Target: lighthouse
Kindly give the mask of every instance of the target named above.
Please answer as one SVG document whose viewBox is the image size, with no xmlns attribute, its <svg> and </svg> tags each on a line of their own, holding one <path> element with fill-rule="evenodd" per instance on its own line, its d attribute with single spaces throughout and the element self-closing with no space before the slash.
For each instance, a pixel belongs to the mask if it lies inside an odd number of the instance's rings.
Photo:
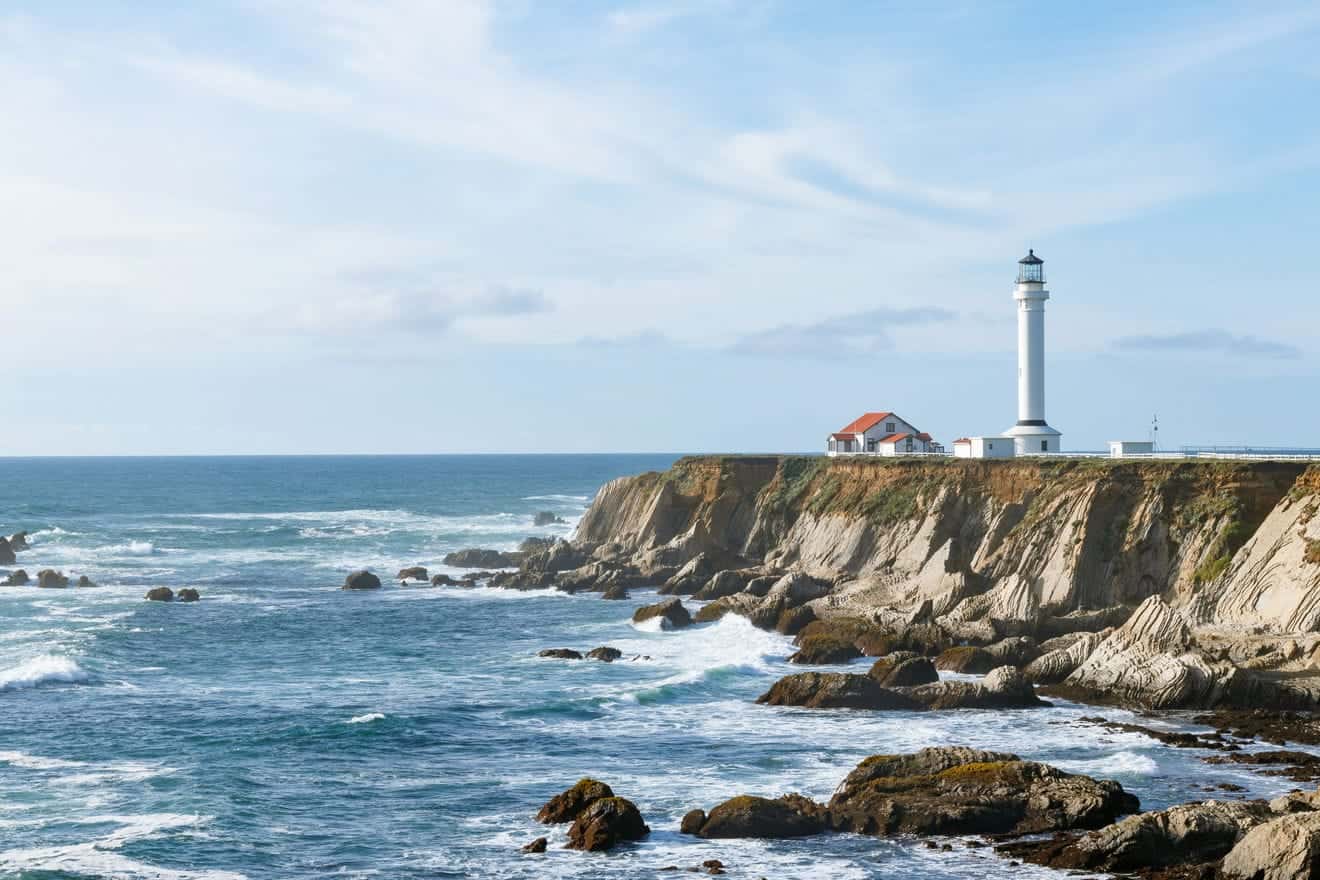
<svg viewBox="0 0 1320 880">
<path fill-rule="evenodd" d="M 1059 453 L 1061 433 L 1049 426 L 1045 419 L 1044 368 L 1044 308 L 1051 294 L 1044 288 L 1045 280 L 1042 260 L 1030 249 L 1028 254 L 1018 262 L 1018 272 L 1014 292 L 1018 318 L 1018 416 L 1016 424 L 1004 434 L 1013 438 L 1017 454 Z"/>
</svg>

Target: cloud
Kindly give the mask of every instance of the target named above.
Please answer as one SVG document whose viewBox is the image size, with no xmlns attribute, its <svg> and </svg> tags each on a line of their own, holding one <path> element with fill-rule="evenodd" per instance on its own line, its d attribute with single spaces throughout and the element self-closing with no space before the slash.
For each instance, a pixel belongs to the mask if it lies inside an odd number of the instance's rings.
<svg viewBox="0 0 1320 880">
<path fill-rule="evenodd" d="M 272 322 L 272 326 L 299 331 L 341 333 L 367 330 L 421 333 L 441 333 L 450 330 L 456 323 L 468 319 L 508 319 L 553 311 L 554 305 L 541 291 L 500 286 L 492 286 L 473 293 L 458 295 L 428 291 L 399 292 L 395 291 L 364 291 L 329 298 L 294 309 L 289 320 Z"/>
<path fill-rule="evenodd" d="M 955 320 L 957 315 L 949 310 L 938 308 L 913 308 L 903 309 L 881 308 L 841 316 L 810 324 L 786 324 L 743 337 L 728 348 L 730 352 L 738 354 L 783 357 L 834 358 L 892 350 L 893 340 L 890 332 L 892 328 L 945 323 Z"/>
<path fill-rule="evenodd" d="M 1119 338 L 1114 343 L 1114 347 L 1127 351 L 1145 351 L 1226 355 L 1234 357 L 1276 359 L 1293 359 L 1301 356 L 1300 349 L 1290 344 L 1247 335 L 1236 335 L 1220 329 L 1209 329 L 1176 334 L 1160 335 L 1137 335 Z"/>
</svg>

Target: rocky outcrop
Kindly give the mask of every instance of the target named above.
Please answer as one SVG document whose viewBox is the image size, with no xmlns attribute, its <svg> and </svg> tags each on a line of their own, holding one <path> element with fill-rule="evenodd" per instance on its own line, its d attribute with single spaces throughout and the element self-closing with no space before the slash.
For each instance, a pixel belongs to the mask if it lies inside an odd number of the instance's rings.
<svg viewBox="0 0 1320 880">
<path fill-rule="evenodd" d="M 951 648 L 941 653 L 935 660 L 936 669 L 965 674 L 986 674 L 998 664 L 994 656 L 984 649 L 972 646 Z"/>
<path fill-rule="evenodd" d="M 1002 854 L 1055 868 L 1123 873 L 1185 865 L 1206 865 L 1217 861 L 1229 853 L 1250 829 L 1275 815 L 1264 801 L 1230 802 L 1207 801 L 1180 805 L 1164 810 L 1130 816 L 1104 828 L 1081 836 L 1029 842 L 1001 847 Z"/>
<path fill-rule="evenodd" d="M 30 549 L 30 545 L 28 539 L 28 532 L 21 531 L 14 534 L 7 539 L 10 547 L 15 553 L 25 551 Z"/>
<path fill-rule="evenodd" d="M 541 527 L 558 524 L 564 524 L 565 520 L 552 511 L 540 511 L 535 514 L 533 520 L 534 527 Z"/>
<path fill-rule="evenodd" d="M 583 655 L 578 650 L 563 648 L 552 648 L 539 651 L 538 656 L 544 658 L 556 659 L 579 660 L 583 659 Z"/>
<path fill-rule="evenodd" d="M 1193 649 L 1192 631 L 1185 616 L 1157 597 L 1151 597 L 1143 602 L 1128 621 L 1104 640 L 1064 682 L 1065 688 L 1096 702 L 1117 702 L 1155 708 L 1168 708 L 1212 704 L 1223 691 L 1234 670 L 1230 664 L 1210 664 Z"/>
<path fill-rule="evenodd" d="M 649 620 L 658 619 L 663 629 L 676 629 L 688 626 L 693 622 L 689 612 L 683 605 L 680 599 L 672 597 L 658 603 L 641 607 L 636 610 L 632 619 L 634 623 L 642 623 Z"/>
<path fill-rule="evenodd" d="M 413 580 L 415 581 L 426 582 L 430 580 L 429 573 L 426 567 L 420 566 L 415 566 L 406 568 L 400 570 L 394 579 L 401 581 Z"/>
<path fill-rule="evenodd" d="M 917 710 L 923 708 L 921 703 L 895 690 L 887 688 L 869 676 L 843 673 L 822 673 L 808 672 L 783 677 L 772 685 L 771 689 L 757 699 L 758 703 L 776 706 L 795 706 L 807 708 L 837 708 L 879 710 Z"/>
<path fill-rule="evenodd" d="M 14 550 L 8 538 L 0 537 L 0 565 L 9 565 L 17 563 L 17 558 Z"/>
<path fill-rule="evenodd" d="M 492 549 L 472 548 L 449 553 L 443 557 L 443 563 L 448 566 L 459 568 L 494 569 L 518 567 L 525 558 L 523 553 L 502 551 Z"/>
<path fill-rule="evenodd" d="M 809 836 L 820 833 L 826 829 L 819 805 L 799 795 L 788 795 L 775 799 L 744 795 L 733 798 L 718 805 L 709 812 L 695 811 L 684 817 L 683 832 L 709 839 L 747 838 L 756 839 L 782 839 Z"/>
<path fill-rule="evenodd" d="M 176 599 L 181 602 L 195 602 L 200 601 L 200 592 L 194 588 L 181 588 L 176 594 Z"/>
<path fill-rule="evenodd" d="M 943 746 L 907 755 L 885 755 L 868 758 L 846 777 L 827 806 L 827 821 L 833 829 L 873 835 L 909 834 L 1022 834 L 1101 827 L 1138 808 L 1138 801 L 1116 782 L 1095 780 L 1007 754 Z"/>
<path fill-rule="evenodd" d="M 3 582 L 3 586 L 26 586 L 30 581 L 28 573 L 21 568 L 10 573 Z"/>
<path fill-rule="evenodd" d="M 1049 705 L 1037 697 L 1032 686 L 1015 667 L 1001 667 L 989 673 L 981 682 L 943 681 L 909 687 L 885 686 L 873 676 L 844 673 L 799 673 L 781 678 L 756 701 L 762 704 L 811 708 L 832 708 L 921 711 L 969 708 L 990 709 L 1034 708 Z"/>
<path fill-rule="evenodd" d="M 603 486 L 571 540 L 528 555 L 519 569 L 492 580 L 498 586 L 598 590 L 660 585 L 663 593 L 709 597 L 702 621 L 738 613 L 763 628 L 799 634 L 795 663 L 834 663 L 908 648 L 929 655 L 960 647 L 964 671 L 1016 665 L 1035 681 L 1148 706 L 1268 705 L 1309 707 L 1320 699 L 1320 547 L 1320 470 L 1300 463 L 1187 460 L 1022 459 L 1010 461 L 746 456 L 685 458 L 666 473 L 624 478 Z M 835 627 L 838 620 L 889 642 L 865 647 Z M 1053 644 L 1055 637 L 1095 634 L 1113 628 L 1106 636 Z M 1178 616 L 1176 621 L 1144 602 L 1154 599 Z"/>
<path fill-rule="evenodd" d="M 622 658 L 622 653 L 619 649 L 608 646 L 600 646 L 588 651 L 586 658 L 608 663 Z"/>
<path fill-rule="evenodd" d="M 168 587 L 159 587 L 150 589 L 146 594 L 145 598 L 150 601 L 165 602 L 170 602 L 174 601 L 175 597 L 174 591 Z"/>
<path fill-rule="evenodd" d="M 63 574 L 51 569 L 46 569 L 38 572 L 37 581 L 38 587 L 43 588 L 67 588 L 69 585 L 69 579 Z"/>
<path fill-rule="evenodd" d="M 606 797 L 594 801 L 575 818 L 568 832 L 567 848 L 593 852 L 609 850 L 620 843 L 640 840 L 651 832 L 636 805 L 630 800 L 619 797 Z"/>
<path fill-rule="evenodd" d="M 547 824 L 572 823 L 568 833 L 568 848 L 589 851 L 606 851 L 621 842 L 638 840 L 648 834 L 649 830 L 635 804 L 625 798 L 617 797 L 609 786 L 594 779 L 584 778 L 567 790 L 549 800 L 538 812 L 537 821 Z"/>
<path fill-rule="evenodd" d="M 1032 685 L 1015 666 L 1003 666 L 992 670 L 980 682 L 958 681 L 942 681 L 905 690 L 906 695 L 932 710 L 977 708 L 975 709 L 1013 709 L 1042 707 L 1050 705 L 1037 697 Z"/>
<path fill-rule="evenodd" d="M 548 847 L 548 839 L 545 837 L 538 837 L 522 847 L 521 852 L 528 854 L 540 854 L 545 853 Z"/>
<path fill-rule="evenodd" d="M 1221 876 L 1229 880 L 1312 880 L 1320 875 L 1320 812 L 1303 812 L 1283 816 L 1251 829 L 1225 857 L 1221 865 Z"/>
<path fill-rule="evenodd" d="M 610 786 L 597 780 L 584 777 L 567 790 L 553 797 L 540 808 L 535 820 L 544 824 L 557 824 L 571 822 L 588 806 L 596 800 L 613 797 L 614 793 Z"/>
<path fill-rule="evenodd" d="M 886 688 L 911 687 L 938 682 L 939 676 L 935 666 L 930 659 L 912 652 L 896 652 L 877 659 L 866 675 Z"/>
<path fill-rule="evenodd" d="M 369 590 L 381 588 L 381 581 L 376 575 L 366 570 L 361 570 L 348 575 L 342 588 L 345 590 Z"/>
</svg>

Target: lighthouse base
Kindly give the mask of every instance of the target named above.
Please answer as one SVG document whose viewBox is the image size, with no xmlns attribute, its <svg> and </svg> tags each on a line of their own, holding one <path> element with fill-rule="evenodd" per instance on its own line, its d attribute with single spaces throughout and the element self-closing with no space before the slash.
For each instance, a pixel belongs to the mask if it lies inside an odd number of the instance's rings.
<svg viewBox="0 0 1320 880">
<path fill-rule="evenodd" d="M 1023 420 L 1004 432 L 1004 436 L 1014 438 L 1015 454 L 1019 456 L 1033 454 L 1056 454 L 1060 452 L 1061 433 L 1051 427 L 1042 420 Z"/>
</svg>

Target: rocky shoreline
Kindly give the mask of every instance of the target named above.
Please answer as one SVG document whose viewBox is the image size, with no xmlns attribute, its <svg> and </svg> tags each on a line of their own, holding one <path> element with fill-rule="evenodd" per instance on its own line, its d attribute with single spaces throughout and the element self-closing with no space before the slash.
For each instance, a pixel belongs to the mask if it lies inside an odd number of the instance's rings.
<svg viewBox="0 0 1320 880">
<path fill-rule="evenodd" d="M 784 677 L 758 700 L 768 705 L 861 711 L 1031 710 L 1048 706 L 1041 696 L 1148 711 L 1211 710 L 1198 719 L 1219 729 L 1207 735 L 1173 734 L 1127 724 L 1170 743 L 1226 753 L 1209 763 L 1230 762 L 1314 784 L 1317 758 L 1295 750 L 1238 754 L 1255 737 L 1276 743 L 1320 741 L 1312 714 L 1320 695 L 1320 469 L 1282 463 L 859 461 L 775 457 L 682 459 L 670 472 L 620 479 L 603 487 L 572 538 L 527 553 L 515 569 L 489 575 L 490 586 L 625 595 L 629 589 L 656 588 L 669 599 L 638 610 L 637 622 L 657 618 L 665 629 L 708 623 L 731 613 L 794 638 L 796 665 L 833 665 L 876 657 L 868 672 L 809 671 Z M 685 817 L 682 830 L 702 836 L 800 836 L 828 831 L 1050 836 L 995 843 L 1004 857 L 1060 868 L 1136 873 L 1148 877 L 1296 878 L 1320 876 L 1320 793 L 1304 790 L 1273 801 L 1195 801 L 1144 815 L 1121 791 L 1081 798 L 1097 812 L 1023 813 L 1014 805 L 1054 803 L 1037 788 L 1073 776 L 1008 755 L 981 756 L 920 773 L 898 768 L 953 760 L 937 749 L 870 760 L 884 770 L 844 784 L 826 806 L 792 794 L 775 800 L 744 796 Z M 939 680 L 935 670 L 985 676 L 979 681 Z M 1084 777 L 1068 786 L 1106 785 Z M 979 768 L 953 783 L 963 765 Z"/>
</svg>

